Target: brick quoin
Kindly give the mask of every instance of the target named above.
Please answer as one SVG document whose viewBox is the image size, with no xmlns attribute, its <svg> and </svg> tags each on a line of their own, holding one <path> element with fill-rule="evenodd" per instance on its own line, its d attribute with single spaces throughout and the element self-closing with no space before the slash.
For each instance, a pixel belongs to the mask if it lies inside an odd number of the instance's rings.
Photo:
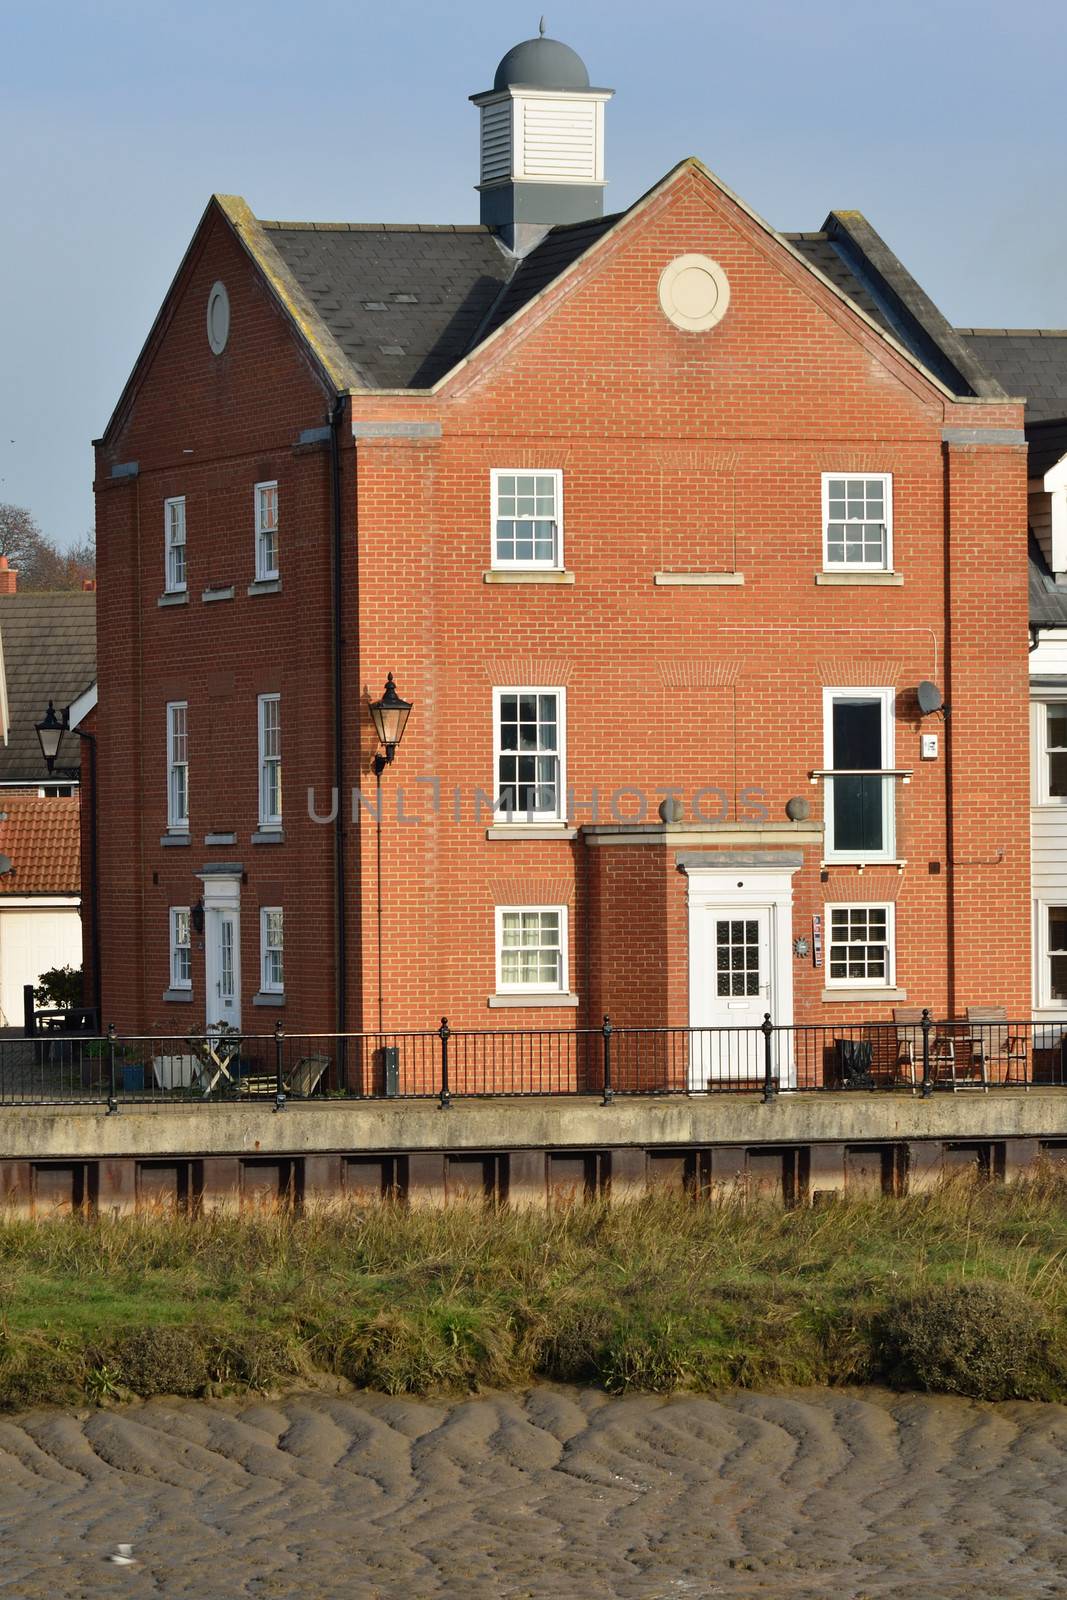
<svg viewBox="0 0 1067 1600">
<path fill-rule="evenodd" d="M 828 901 L 896 902 L 898 988 L 943 1016 L 976 1002 L 1029 1010 L 1025 450 L 1008 444 L 945 444 L 945 430 L 1022 429 L 1021 403 L 952 399 L 694 165 L 684 165 L 600 244 L 429 393 L 357 392 L 341 397 L 343 696 L 347 779 L 373 800 L 375 737 L 366 708 L 391 671 L 414 709 L 395 762 L 384 772 L 381 839 L 366 808 L 346 823 L 347 1028 L 387 1028 L 564 1027 L 619 1023 L 684 1026 L 690 1018 L 687 887 L 672 845 L 589 846 L 583 839 L 489 840 L 471 797 L 493 788 L 493 684 L 548 683 L 567 687 L 567 777 L 585 825 L 592 791 L 642 790 L 653 822 L 661 788 L 726 790 L 729 823 L 751 819 L 757 789 L 774 824 L 795 795 L 822 816 L 823 687 L 886 686 L 896 690 L 896 762 L 915 776 L 897 789 L 897 866 L 823 865 L 821 839 L 799 834 L 792 934 L 811 938 L 813 917 Z M 124 1030 L 179 1032 L 205 1017 L 203 951 L 194 949 L 193 1003 L 168 1002 L 167 906 L 195 903 L 205 861 L 242 863 L 242 986 L 246 1028 L 259 982 L 259 905 L 284 905 L 286 1006 L 261 1015 L 295 1033 L 333 1030 L 337 1013 L 333 829 L 308 820 L 307 788 L 325 812 L 333 779 L 330 460 L 327 448 L 296 448 L 301 431 L 326 424 L 334 396 L 223 216 L 210 207 L 137 373 L 98 452 L 101 869 L 104 1015 Z M 489 585 L 491 468 L 563 469 L 566 561 L 574 584 Z M 816 586 L 822 566 L 821 473 L 892 472 L 896 587 Z M 545 901 L 569 906 L 572 1009 L 486 1008 L 495 987 L 494 906 Z M 682 333 L 662 316 L 656 290 L 664 265 L 689 251 L 713 256 L 730 278 L 730 311 L 709 333 Z M 285 844 L 252 845 L 257 819 L 257 694 L 282 694 Z M 189 700 L 191 846 L 161 847 L 166 827 L 165 703 Z M 254 596 L 252 485 L 279 480 L 281 592 Z M 806 958 L 793 961 L 795 1020 L 825 1024 L 892 1016 L 889 1000 L 824 1005 L 825 973 Z M 163 608 L 163 499 L 186 495 L 189 604 Z M 203 326 L 208 291 L 225 281 L 233 318 L 225 353 L 212 355 Z M 740 571 L 743 586 L 655 587 L 654 572 Z M 352 438 L 352 422 L 439 424 L 440 436 Z M 921 719 L 914 688 L 925 678 L 942 686 L 951 711 L 944 725 Z M 937 726 L 941 759 L 919 762 L 919 733 Z M 378 993 L 377 864 L 380 843 L 383 991 Z M 202 590 L 231 584 L 234 600 L 205 605 Z M 237 845 L 208 850 L 203 837 L 235 831 Z M 137 477 L 111 478 L 112 465 L 135 461 Z M 461 821 L 451 819 L 453 789 L 465 797 Z"/>
</svg>

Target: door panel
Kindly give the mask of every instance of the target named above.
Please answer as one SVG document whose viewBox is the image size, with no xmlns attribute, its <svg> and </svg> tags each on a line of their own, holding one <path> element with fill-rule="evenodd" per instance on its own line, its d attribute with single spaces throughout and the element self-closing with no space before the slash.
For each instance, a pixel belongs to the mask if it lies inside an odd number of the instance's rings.
<svg viewBox="0 0 1067 1600">
<path fill-rule="evenodd" d="M 693 1025 L 703 1031 L 693 1035 L 690 1071 L 690 1089 L 704 1089 L 710 1081 L 750 1082 L 763 1076 L 763 1039 L 758 1030 L 766 1013 L 773 1010 L 771 933 L 773 916 L 769 907 L 706 907 L 694 929 L 697 942 L 691 1009 Z"/>
<path fill-rule="evenodd" d="M 237 1029 L 241 1026 L 240 947 L 239 912 L 228 909 L 212 909 L 208 914 L 207 937 L 207 1024 L 224 1023 Z"/>
</svg>

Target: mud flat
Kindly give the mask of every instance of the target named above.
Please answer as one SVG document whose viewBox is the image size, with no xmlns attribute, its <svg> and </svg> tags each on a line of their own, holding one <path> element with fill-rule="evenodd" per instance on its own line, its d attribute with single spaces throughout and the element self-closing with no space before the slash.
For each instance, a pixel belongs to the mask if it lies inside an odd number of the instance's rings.
<svg viewBox="0 0 1067 1600">
<path fill-rule="evenodd" d="M 42 1411 L 0 1421 L 0 1595 L 30 1597 L 298 1597 L 302 1600 L 423 1600 L 423 1596 L 488 1600 L 660 1600 L 775 1596 L 787 1600 L 1030 1600 L 1067 1593 L 1067 1407 L 1026 1403 L 993 1405 L 871 1391 L 611 1398 L 599 1392 L 545 1387 L 445 1404 L 374 1396 L 305 1396 L 277 1402 L 153 1402 L 117 1411 Z M 137 1566 L 119 1567 L 106 1560 L 120 1541 L 133 1544 Z"/>
</svg>

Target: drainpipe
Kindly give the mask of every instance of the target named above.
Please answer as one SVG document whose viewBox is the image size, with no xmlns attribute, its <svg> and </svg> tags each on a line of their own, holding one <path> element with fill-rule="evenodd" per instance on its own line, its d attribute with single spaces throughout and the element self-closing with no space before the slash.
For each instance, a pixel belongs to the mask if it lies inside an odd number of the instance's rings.
<svg viewBox="0 0 1067 1600">
<path fill-rule="evenodd" d="M 333 659 L 334 779 L 337 795 L 334 848 L 335 872 L 336 1032 L 343 1035 L 347 1026 L 347 942 L 345 805 L 344 780 L 343 645 L 343 516 L 341 490 L 340 430 L 345 408 L 343 397 L 337 397 L 331 414 L 330 424 L 333 596 Z M 338 1061 L 340 1081 L 343 1086 L 346 1080 L 345 1062 Z"/>
</svg>

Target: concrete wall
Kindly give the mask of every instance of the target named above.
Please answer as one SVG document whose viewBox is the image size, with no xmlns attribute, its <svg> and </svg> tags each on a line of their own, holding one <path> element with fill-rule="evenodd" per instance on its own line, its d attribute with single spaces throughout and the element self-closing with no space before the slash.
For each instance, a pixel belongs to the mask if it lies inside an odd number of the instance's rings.
<svg viewBox="0 0 1067 1600">
<path fill-rule="evenodd" d="M 302 1206 L 343 1198 L 399 1198 L 429 1206 L 481 1198 L 520 1206 L 609 1194 L 619 1200 L 663 1191 L 773 1195 L 788 1203 L 823 1203 L 840 1193 L 919 1191 L 964 1168 L 1008 1181 L 1026 1172 L 1041 1155 L 1067 1159 L 1067 1102 L 1060 1093 L 1037 1091 L 922 1098 L 854 1095 L 784 1098 L 766 1106 L 746 1096 L 613 1104 L 506 1101 L 462 1104 L 445 1113 L 432 1104 L 289 1106 L 284 1112 L 225 1106 L 127 1109 L 112 1117 L 97 1109 L 23 1108 L 4 1136 L 0 1158 L 0 1203 L 22 1214 L 45 1215 L 61 1210 L 254 1209 L 265 1204 Z"/>
</svg>

